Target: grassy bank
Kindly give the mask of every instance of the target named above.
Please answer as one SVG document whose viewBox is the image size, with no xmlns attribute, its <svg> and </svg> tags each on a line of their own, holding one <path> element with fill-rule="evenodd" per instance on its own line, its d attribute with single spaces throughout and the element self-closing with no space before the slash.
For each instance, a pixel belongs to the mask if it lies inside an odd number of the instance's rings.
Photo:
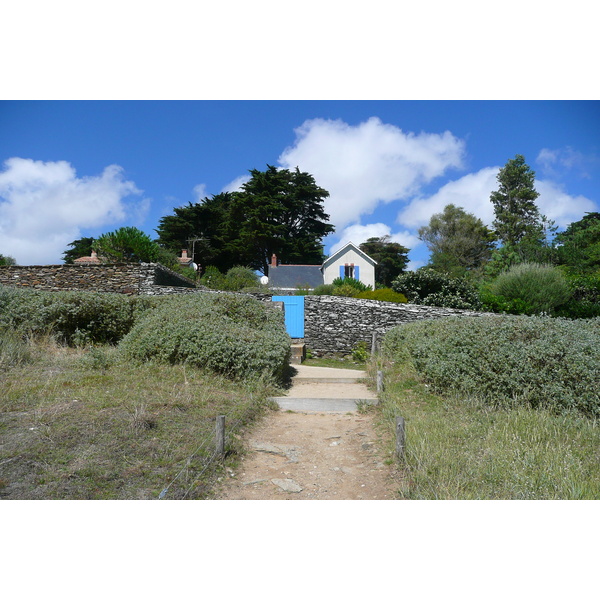
<svg viewBox="0 0 600 600">
<path fill-rule="evenodd" d="M 264 381 L 234 381 L 213 373 L 180 365 L 156 364 L 133 364 L 122 359 L 117 349 L 106 346 L 84 349 L 65 348 L 48 339 L 42 344 L 30 344 L 19 349 L 15 340 L 11 342 L 11 360 L 0 366 L 2 381 L 2 401 L 0 409 L 0 499 L 157 499 L 163 490 L 165 499 L 202 498 L 210 496 L 210 483 L 224 471 L 224 461 L 214 458 L 216 415 L 226 415 L 226 450 L 229 461 L 234 461 L 242 448 L 239 435 L 266 409 L 269 384 Z"/>
<path fill-rule="evenodd" d="M 394 431 L 396 415 L 404 417 L 406 424 L 406 481 L 400 495 L 408 499 L 600 499 L 600 428 L 598 420 L 576 410 L 558 411 L 553 403 L 546 408 L 540 402 L 533 406 L 527 402 L 495 403 L 488 398 L 458 392 L 449 384 L 445 392 L 433 384 L 416 364 L 426 365 L 428 354 L 421 353 L 417 362 L 411 357 L 412 347 L 410 352 L 396 352 L 392 357 L 380 358 L 374 369 L 385 369 L 385 389 L 381 406 L 381 421 L 388 431 Z M 435 339 L 436 331 L 448 331 L 439 325 L 430 328 L 421 326 L 421 331 L 430 348 L 440 348 Z M 436 353 L 436 364 L 443 362 Z"/>
</svg>

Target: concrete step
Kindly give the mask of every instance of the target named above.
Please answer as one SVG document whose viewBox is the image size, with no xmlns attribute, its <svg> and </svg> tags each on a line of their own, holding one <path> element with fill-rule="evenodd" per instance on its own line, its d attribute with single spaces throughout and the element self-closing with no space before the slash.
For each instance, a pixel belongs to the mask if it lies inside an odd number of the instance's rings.
<svg viewBox="0 0 600 600">
<path fill-rule="evenodd" d="M 285 396 L 283 397 L 274 397 L 270 399 L 275 401 L 282 410 L 288 410 L 302 412 L 339 412 L 344 413 L 357 411 L 360 404 L 363 403 L 372 405 L 377 404 L 377 399 L 367 398 L 297 398 Z"/>
</svg>

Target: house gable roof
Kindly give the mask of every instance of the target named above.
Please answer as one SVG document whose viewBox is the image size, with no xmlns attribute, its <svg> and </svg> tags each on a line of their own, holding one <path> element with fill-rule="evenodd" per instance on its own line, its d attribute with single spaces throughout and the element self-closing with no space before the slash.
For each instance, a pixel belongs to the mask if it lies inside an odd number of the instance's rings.
<svg viewBox="0 0 600 600">
<path fill-rule="evenodd" d="M 365 260 L 374 266 L 378 263 L 372 258 L 351 242 L 349 242 L 344 246 L 329 257 L 323 262 L 322 268 L 324 269 L 330 264 L 334 262 L 342 255 L 346 252 L 351 249 L 357 253 Z"/>
<path fill-rule="evenodd" d="M 320 265 L 280 265 L 275 267 L 269 266 L 269 287 L 277 289 L 295 289 L 299 287 L 307 286 L 311 289 L 323 284 L 323 277 Z"/>
</svg>

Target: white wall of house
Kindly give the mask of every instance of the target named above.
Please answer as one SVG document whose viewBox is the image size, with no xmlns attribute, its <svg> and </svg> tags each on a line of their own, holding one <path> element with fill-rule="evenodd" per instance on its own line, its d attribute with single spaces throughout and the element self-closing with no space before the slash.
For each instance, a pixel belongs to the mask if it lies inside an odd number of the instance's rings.
<svg viewBox="0 0 600 600">
<path fill-rule="evenodd" d="M 331 284 L 335 278 L 342 276 L 346 266 L 353 267 L 353 277 L 366 285 L 370 285 L 372 289 L 375 289 L 375 266 L 376 262 L 355 246 L 349 243 L 323 262 L 323 275 L 325 284 Z"/>
</svg>

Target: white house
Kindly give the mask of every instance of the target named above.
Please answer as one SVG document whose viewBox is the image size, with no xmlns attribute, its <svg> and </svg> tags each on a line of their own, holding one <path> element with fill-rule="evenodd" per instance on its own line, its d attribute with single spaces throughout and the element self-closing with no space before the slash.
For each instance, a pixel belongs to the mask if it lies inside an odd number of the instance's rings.
<svg viewBox="0 0 600 600">
<path fill-rule="evenodd" d="M 351 242 L 350 242 L 325 260 L 321 268 L 324 284 L 330 284 L 338 277 L 351 277 L 375 289 L 375 269 L 376 261 Z"/>
<path fill-rule="evenodd" d="M 338 277 L 344 278 L 346 277 L 353 278 L 375 289 L 375 269 L 376 261 L 350 242 L 326 259 L 322 265 L 282 265 L 278 264 L 277 256 L 273 254 L 269 268 L 268 278 L 264 281 L 273 290 L 284 292 L 296 291 L 299 287 L 311 290 L 324 283 L 329 285 Z"/>
</svg>

